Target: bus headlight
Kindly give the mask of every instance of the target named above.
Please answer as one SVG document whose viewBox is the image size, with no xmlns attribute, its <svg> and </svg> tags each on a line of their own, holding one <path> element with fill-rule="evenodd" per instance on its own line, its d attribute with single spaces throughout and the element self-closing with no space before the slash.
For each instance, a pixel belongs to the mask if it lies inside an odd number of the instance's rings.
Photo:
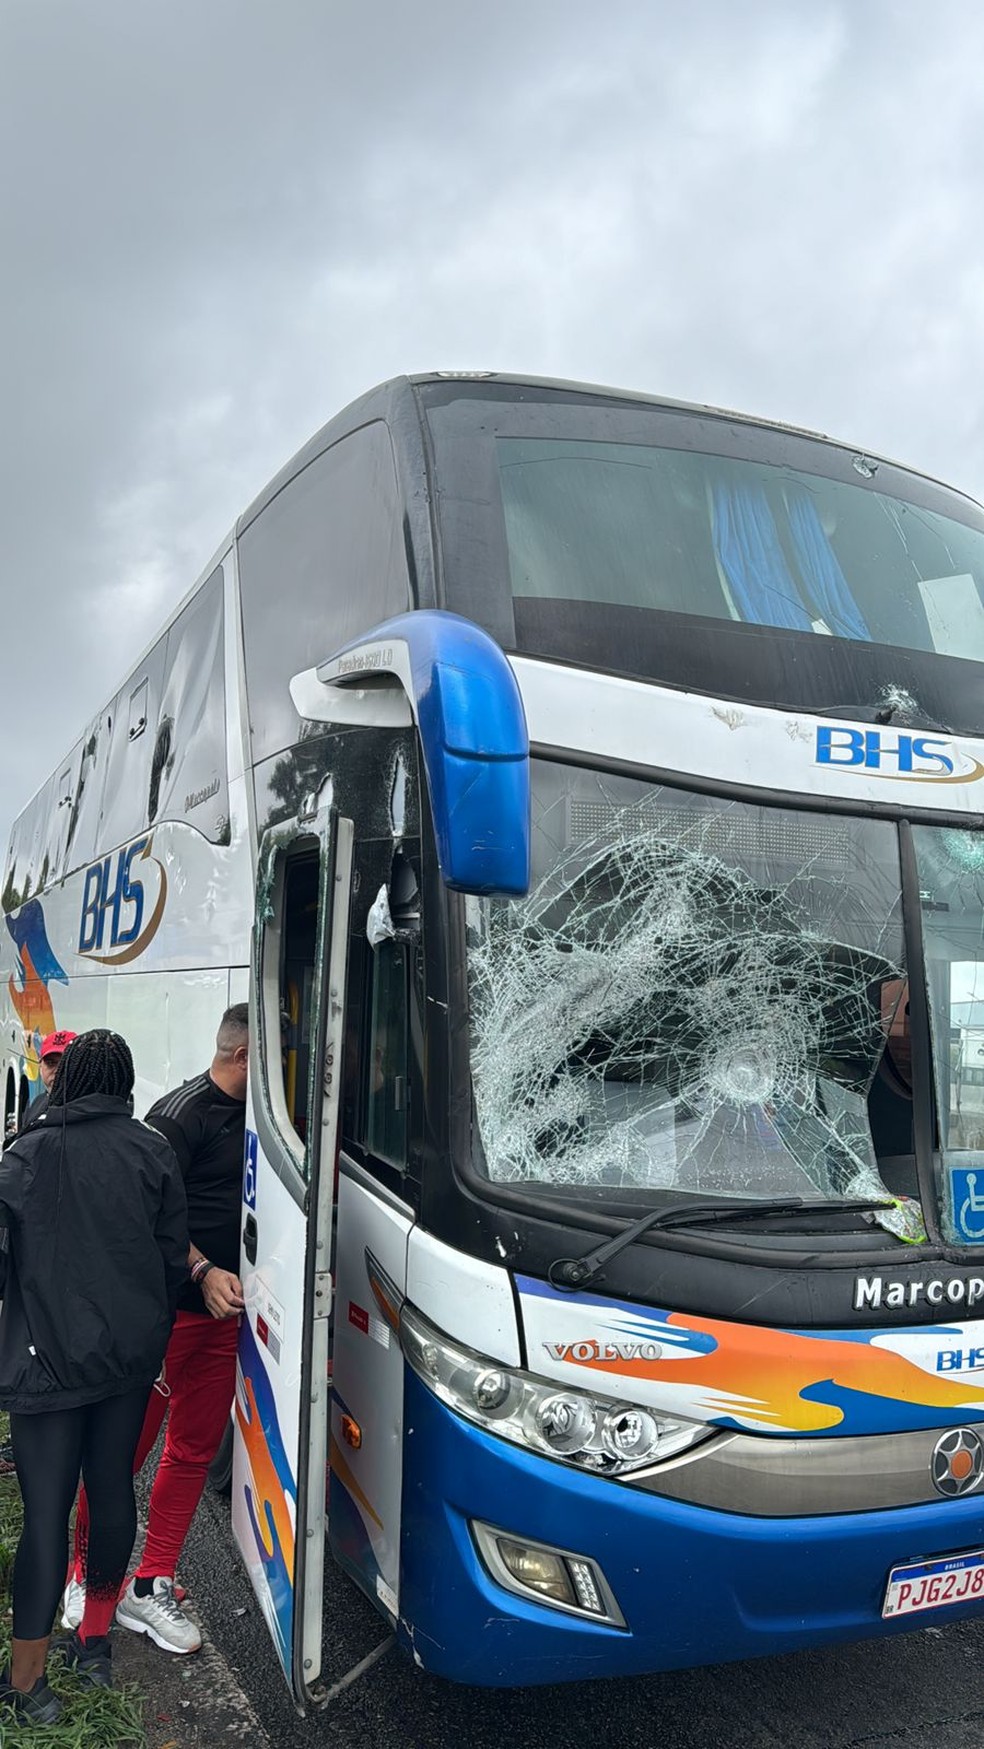
<svg viewBox="0 0 984 1749">
<path fill-rule="evenodd" d="M 510 1441 L 588 1471 L 618 1477 L 673 1457 L 711 1435 L 712 1429 L 703 1424 L 685 1421 L 588 1391 L 573 1388 L 494 1362 L 444 1335 L 406 1303 L 401 1314 L 401 1343 L 408 1363 L 431 1391 L 461 1416 Z"/>
<path fill-rule="evenodd" d="M 647 1410 L 633 1409 L 617 1409 L 606 1416 L 602 1428 L 602 1441 L 605 1448 L 615 1458 L 628 1460 L 633 1459 L 640 1463 L 650 1462 L 657 1456 L 661 1434 L 659 1423 Z"/>
</svg>

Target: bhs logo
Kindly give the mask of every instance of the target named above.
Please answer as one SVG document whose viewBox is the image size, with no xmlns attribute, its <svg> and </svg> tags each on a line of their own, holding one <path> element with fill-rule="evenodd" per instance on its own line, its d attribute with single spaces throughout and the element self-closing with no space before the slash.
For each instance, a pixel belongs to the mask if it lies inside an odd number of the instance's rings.
<svg viewBox="0 0 984 1749">
<path fill-rule="evenodd" d="M 126 963 L 143 952 L 155 935 L 162 919 L 167 897 L 167 876 L 163 865 L 150 855 L 153 837 L 145 836 L 86 870 L 79 935 L 78 952 L 102 963 L 115 964 Z M 148 921 L 144 922 L 146 906 L 146 875 L 152 875 L 156 871 L 157 894 Z"/>
<path fill-rule="evenodd" d="M 816 730 L 816 764 L 830 767 L 851 768 L 861 773 L 890 779 L 950 783 L 967 783 L 984 775 L 984 765 L 962 753 L 949 741 L 921 734 L 823 725 Z"/>
</svg>

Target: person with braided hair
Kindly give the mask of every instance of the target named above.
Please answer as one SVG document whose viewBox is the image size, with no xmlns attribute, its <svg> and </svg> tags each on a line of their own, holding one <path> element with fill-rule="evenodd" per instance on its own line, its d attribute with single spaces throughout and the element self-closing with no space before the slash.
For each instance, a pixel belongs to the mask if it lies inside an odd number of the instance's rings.
<svg viewBox="0 0 984 1749">
<path fill-rule="evenodd" d="M 186 1656 L 201 1649 L 199 1627 L 181 1606 L 183 1593 L 175 1582 L 176 1567 L 202 1493 L 208 1471 L 228 1426 L 234 1397 L 239 1323 L 244 1303 L 239 1264 L 243 1161 L 249 1052 L 249 1014 L 246 1002 L 230 1006 L 220 1019 L 210 1068 L 152 1104 L 144 1119 L 167 1139 L 174 1151 L 185 1184 L 191 1240 L 187 1275 L 166 1357 L 164 1379 L 152 1393 L 135 1460 L 138 1470 L 152 1452 L 166 1417 L 165 1443 L 150 1495 L 146 1541 L 139 1566 L 120 1598 L 117 1625 L 146 1636 L 167 1652 Z M 62 1607 L 62 1626 L 73 1628 L 82 1620 L 87 1600 L 87 1498 L 81 1490 L 76 1518 L 75 1547 Z"/>
<path fill-rule="evenodd" d="M 12 1443 L 24 1505 L 24 1525 L 14 1564 L 11 1668 L 0 1677 L 0 1698 L 29 1721 L 53 1723 L 62 1709 L 44 1676 L 49 1640 L 64 1581 L 70 1514 L 81 1475 L 89 1499 L 88 1584 L 83 1619 L 65 1646 L 65 1656 L 83 1678 L 100 1687 L 112 1684 L 109 1632 L 137 1528 L 132 1465 L 152 1386 L 160 1373 L 180 1290 L 187 1277 L 189 1243 L 186 1200 L 179 1166 L 168 1141 L 130 1115 L 134 1063 L 123 1038 L 98 1028 L 80 1035 L 61 1054 L 45 1117 L 5 1149 L 0 1164 L 0 1406 L 9 1412 Z"/>
</svg>

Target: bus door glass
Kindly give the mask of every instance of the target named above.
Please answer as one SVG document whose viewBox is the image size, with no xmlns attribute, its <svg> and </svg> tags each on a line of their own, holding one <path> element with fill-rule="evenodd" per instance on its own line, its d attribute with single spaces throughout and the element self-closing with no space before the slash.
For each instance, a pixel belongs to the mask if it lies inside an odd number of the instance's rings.
<svg viewBox="0 0 984 1749">
<path fill-rule="evenodd" d="M 320 1675 L 331 1308 L 331 1251 L 340 1056 L 351 874 L 352 826 L 329 806 L 304 819 L 280 824 L 260 839 L 251 982 L 251 1062 L 243 1197 L 243 1276 L 247 1311 L 241 1327 L 234 1437 L 233 1520 L 235 1534 L 288 1681 L 300 1706 L 312 1698 Z"/>
</svg>

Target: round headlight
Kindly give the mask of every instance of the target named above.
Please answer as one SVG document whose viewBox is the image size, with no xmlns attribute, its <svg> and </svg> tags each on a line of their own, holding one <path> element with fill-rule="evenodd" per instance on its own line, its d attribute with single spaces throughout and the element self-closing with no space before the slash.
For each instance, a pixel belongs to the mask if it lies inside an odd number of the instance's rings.
<svg viewBox="0 0 984 1749">
<path fill-rule="evenodd" d="M 624 1461 L 645 1461 L 654 1455 L 658 1446 L 660 1434 L 656 1420 L 644 1410 L 628 1408 L 611 1412 L 605 1417 L 602 1427 L 602 1442 L 606 1450 L 614 1457 Z"/>
<path fill-rule="evenodd" d="M 585 1400 L 571 1395 L 557 1393 L 546 1398 L 538 1406 L 535 1413 L 535 1424 L 537 1432 L 551 1450 L 564 1454 L 571 1454 L 584 1448 L 592 1437 L 595 1423 L 594 1413 Z"/>
<path fill-rule="evenodd" d="M 501 1407 L 510 1395 L 510 1381 L 504 1373 L 495 1369 L 488 1369 L 478 1374 L 472 1383 L 471 1392 L 476 1407 L 485 1412 L 491 1412 Z"/>
<path fill-rule="evenodd" d="M 420 1345 L 419 1352 L 420 1362 L 422 1367 L 427 1374 L 436 1379 L 439 1375 L 440 1367 L 440 1353 L 436 1343 L 425 1341 Z"/>
</svg>

